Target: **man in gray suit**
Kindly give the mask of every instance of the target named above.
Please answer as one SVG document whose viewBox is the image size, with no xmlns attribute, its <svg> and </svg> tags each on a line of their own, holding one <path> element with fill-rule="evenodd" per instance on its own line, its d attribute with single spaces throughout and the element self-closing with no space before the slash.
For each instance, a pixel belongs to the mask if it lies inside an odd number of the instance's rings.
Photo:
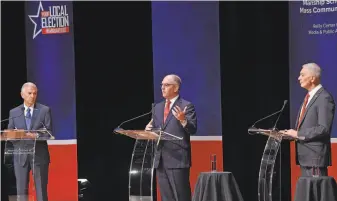
<svg viewBox="0 0 337 201">
<path fill-rule="evenodd" d="M 48 201 L 47 193 L 48 175 L 48 171 L 50 159 L 47 142 L 45 141 L 36 141 L 35 152 L 35 157 L 31 154 L 20 154 L 22 155 L 15 154 L 13 159 L 14 163 L 14 168 L 16 179 L 18 200 L 23 201 L 27 201 L 28 199 L 29 170 L 33 170 L 37 201 Z M 42 104 L 36 103 L 37 93 L 37 86 L 29 81 L 22 86 L 21 93 L 24 103 L 10 111 L 10 121 L 9 119 L 8 129 L 16 129 L 33 130 L 46 129 L 51 132 L 52 126 L 51 112 L 50 108 Z M 32 149 L 34 145 L 34 140 L 23 140 L 21 141 L 13 141 L 14 150 L 25 149 Z M 32 135 L 34 133 L 26 133 Z"/>
<path fill-rule="evenodd" d="M 308 91 L 297 117 L 296 125 L 296 129 L 280 131 L 283 133 L 299 139 L 296 143 L 296 162 L 301 168 L 301 172 L 302 176 L 312 176 L 313 174 L 323 176 L 328 176 L 327 166 L 331 166 L 331 132 L 335 111 L 335 103 L 332 96 L 324 89 L 320 83 L 321 73 L 320 67 L 314 63 L 308 63 L 303 66 L 298 79 L 302 88 L 304 88 Z M 316 173 L 314 167 L 318 167 Z"/>
<path fill-rule="evenodd" d="M 146 131 L 152 128 L 160 128 L 165 132 L 184 138 L 180 141 L 161 141 L 158 146 L 154 165 L 156 169 L 161 197 L 163 201 L 191 201 L 191 191 L 189 179 L 191 163 L 191 154 L 190 135 L 196 134 L 197 128 L 197 119 L 194 105 L 180 97 L 179 92 L 181 85 L 181 79 L 176 75 L 167 75 L 163 80 L 161 86 L 162 94 L 165 100 L 155 105 L 153 109 L 152 119 L 146 127 Z"/>
</svg>

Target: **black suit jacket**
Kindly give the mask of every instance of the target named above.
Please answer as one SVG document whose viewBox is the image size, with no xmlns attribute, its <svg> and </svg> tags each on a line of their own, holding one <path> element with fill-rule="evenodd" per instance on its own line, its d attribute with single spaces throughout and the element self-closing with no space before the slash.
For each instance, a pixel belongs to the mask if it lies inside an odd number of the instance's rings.
<svg viewBox="0 0 337 201">
<path fill-rule="evenodd" d="M 24 114 L 24 106 L 23 104 L 11 110 L 10 111 L 10 118 L 8 126 L 8 129 L 16 129 L 14 128 L 27 130 L 29 129 L 32 130 L 36 130 L 43 129 L 45 124 L 46 129 L 51 132 L 52 130 L 52 124 L 51 111 L 49 107 L 35 102 L 33 114 L 31 122 L 31 127 L 27 128 Z M 50 162 L 50 157 L 48 149 L 47 141 L 36 141 L 35 152 L 35 164 L 44 164 Z M 13 141 L 14 149 L 25 148 L 32 148 L 34 144 L 32 140 L 21 141 Z M 27 159 L 27 155 L 23 155 L 20 157 L 14 156 L 14 160 L 20 164 L 24 165 Z"/>
<path fill-rule="evenodd" d="M 195 110 L 195 108 L 193 104 L 183 99 L 179 96 L 172 106 L 165 123 L 163 122 L 164 114 L 165 100 L 155 105 L 153 112 L 152 118 L 153 120 L 152 124 L 153 128 L 160 128 L 164 131 L 179 137 L 183 137 L 183 140 L 177 140 L 173 141 L 161 140 L 157 148 L 154 165 L 156 169 L 161 161 L 164 168 L 187 168 L 191 167 L 191 154 L 190 135 L 196 134 L 197 128 L 197 116 Z M 184 128 L 178 119 L 174 117 L 172 113 L 172 109 L 177 105 L 183 110 L 187 106 L 185 115 L 187 122 L 186 126 Z"/>
<path fill-rule="evenodd" d="M 296 161 L 298 165 L 305 166 L 309 167 L 316 166 L 322 167 L 331 166 L 331 132 L 335 111 L 335 103 L 332 96 L 322 87 L 316 93 L 313 97 L 308 104 L 302 121 L 298 123 L 299 116 L 302 106 L 301 107 L 297 117 L 296 128 L 300 123 L 298 130 L 298 137 L 305 137 L 305 141 L 296 141 Z"/>
</svg>

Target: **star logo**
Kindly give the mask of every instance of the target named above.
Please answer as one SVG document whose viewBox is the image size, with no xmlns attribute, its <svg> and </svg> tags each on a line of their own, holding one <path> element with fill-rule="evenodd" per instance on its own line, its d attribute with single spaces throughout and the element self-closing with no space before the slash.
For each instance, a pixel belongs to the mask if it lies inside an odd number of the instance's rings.
<svg viewBox="0 0 337 201">
<path fill-rule="evenodd" d="M 41 0 L 38 7 L 37 14 L 35 15 L 28 15 L 29 18 L 34 25 L 33 39 L 42 31 L 41 26 L 40 15 L 41 11 L 44 11 Z M 41 27 L 37 30 L 37 26 Z"/>
<path fill-rule="evenodd" d="M 42 3 L 42 1 L 39 1 L 37 12 L 35 15 L 27 15 L 34 26 L 33 35 L 33 39 L 35 39 L 40 33 L 44 35 L 49 34 L 64 34 L 69 33 L 70 28 L 69 24 L 70 24 L 69 14 L 68 13 L 67 4 L 63 5 L 55 5 L 47 6 L 47 10 L 44 10 Z"/>
</svg>

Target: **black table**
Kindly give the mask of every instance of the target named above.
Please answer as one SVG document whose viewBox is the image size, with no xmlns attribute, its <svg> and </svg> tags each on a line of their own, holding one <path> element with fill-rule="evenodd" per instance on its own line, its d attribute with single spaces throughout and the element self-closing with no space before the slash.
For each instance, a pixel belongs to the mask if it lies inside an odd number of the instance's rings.
<svg viewBox="0 0 337 201">
<path fill-rule="evenodd" d="M 202 172 L 199 176 L 195 188 L 192 201 L 243 201 L 241 193 L 234 177 L 231 172 Z"/>
<path fill-rule="evenodd" d="M 332 177 L 326 176 L 322 176 L 320 177 L 300 177 L 297 182 L 296 189 L 295 197 L 295 201 L 337 201 L 337 185 L 335 179 Z"/>
</svg>

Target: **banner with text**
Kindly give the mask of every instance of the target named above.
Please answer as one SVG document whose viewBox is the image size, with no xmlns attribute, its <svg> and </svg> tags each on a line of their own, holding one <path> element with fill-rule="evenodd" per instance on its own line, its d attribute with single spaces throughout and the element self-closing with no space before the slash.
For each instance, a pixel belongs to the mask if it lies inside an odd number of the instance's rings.
<svg viewBox="0 0 337 201">
<path fill-rule="evenodd" d="M 311 62 L 317 63 L 322 68 L 322 85 L 331 93 L 335 100 L 337 100 L 337 67 L 336 69 L 337 61 L 337 1 L 305 1 L 301 2 L 290 2 L 290 66 L 291 108 L 291 121 L 292 125 L 295 125 L 297 113 L 307 91 L 300 87 L 298 80 L 299 73 L 303 64 Z M 334 119 L 332 134 L 332 138 L 337 138 L 337 118 Z"/>
<path fill-rule="evenodd" d="M 76 135 L 76 113 L 75 90 L 75 75 L 74 52 L 72 2 L 60 1 L 29 1 L 25 3 L 26 39 L 26 46 L 27 66 L 28 80 L 36 84 L 38 88 L 38 96 L 37 101 L 50 107 L 51 109 L 53 124 L 53 133 L 55 140 L 48 141 L 51 160 L 49 171 L 48 194 L 49 200 L 77 200 L 77 158 Z"/>
<path fill-rule="evenodd" d="M 313 62 L 318 64 L 322 70 L 322 76 L 321 80 L 323 87 L 329 91 L 334 98 L 335 102 L 337 101 L 337 67 L 336 69 L 337 61 L 337 1 L 315 1 L 303 0 L 305 1 L 289 2 L 289 15 L 290 31 L 289 35 L 290 45 L 290 95 L 291 109 L 290 113 L 291 117 L 291 124 L 293 128 L 295 125 L 297 114 L 303 101 L 304 97 L 307 92 L 306 90 L 300 87 L 298 80 L 299 73 L 302 68 L 303 64 Z M 299 167 L 295 166 L 295 149 L 292 145 L 292 189 L 294 194 L 297 177 L 300 175 Z M 337 153 L 337 146 L 336 142 L 337 134 L 337 119 L 335 114 L 331 136 L 332 140 L 332 153 Z M 329 174 L 334 176 L 337 180 L 337 154 L 332 154 L 333 167 L 329 167 Z"/>
</svg>

